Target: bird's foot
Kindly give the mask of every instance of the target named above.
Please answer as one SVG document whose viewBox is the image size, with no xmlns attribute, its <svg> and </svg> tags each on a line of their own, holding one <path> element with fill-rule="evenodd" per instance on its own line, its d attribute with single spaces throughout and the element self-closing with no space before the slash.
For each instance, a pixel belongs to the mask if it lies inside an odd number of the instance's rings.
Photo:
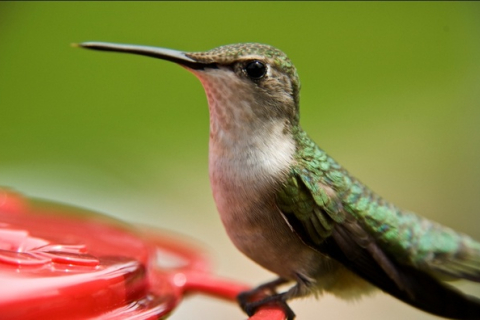
<svg viewBox="0 0 480 320">
<path fill-rule="evenodd" d="M 258 300 L 262 300 L 267 294 L 268 296 L 277 294 L 276 288 L 279 286 L 288 282 L 288 280 L 281 278 L 277 278 L 277 279 L 263 284 L 256 287 L 254 289 L 242 292 L 236 297 L 241 307 L 245 312 L 246 306 L 253 301 Z"/>
<path fill-rule="evenodd" d="M 242 308 L 247 314 L 250 317 L 254 315 L 258 308 L 266 305 L 275 306 L 279 306 L 283 311 L 285 315 L 287 320 L 292 320 L 295 318 L 295 314 L 285 301 L 283 294 L 275 294 L 256 301 L 250 302 L 248 300 L 244 294 L 249 295 L 250 291 L 239 294 L 238 300 Z"/>
<path fill-rule="evenodd" d="M 282 285 L 290 281 L 288 280 L 279 278 L 261 285 L 251 290 L 242 292 L 236 297 L 241 307 L 249 316 L 253 316 L 260 307 L 265 305 L 278 306 L 283 310 L 287 320 L 292 320 L 295 318 L 295 314 L 287 304 L 286 301 L 286 293 L 278 294 L 276 290 L 278 286 Z"/>
</svg>

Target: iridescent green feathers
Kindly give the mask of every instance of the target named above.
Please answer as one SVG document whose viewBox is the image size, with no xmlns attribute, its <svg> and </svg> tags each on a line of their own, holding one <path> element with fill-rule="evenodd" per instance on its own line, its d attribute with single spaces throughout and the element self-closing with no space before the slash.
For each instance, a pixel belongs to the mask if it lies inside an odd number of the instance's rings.
<svg viewBox="0 0 480 320">
<path fill-rule="evenodd" d="M 469 237 L 411 213 L 402 211 L 377 195 L 354 178 L 314 143 L 302 130 L 295 132 L 297 147 L 295 162 L 286 180 L 277 195 L 277 203 L 280 209 L 286 216 L 293 215 L 302 227 L 303 237 L 307 237 L 310 245 L 316 247 L 321 247 L 324 241 L 332 236 L 332 232 L 337 229 L 349 219 L 353 219 L 368 235 L 369 241 L 373 242 L 394 261 L 420 269 L 435 276 L 442 275 L 455 278 L 464 278 L 480 282 L 480 244 Z M 357 239 L 359 243 L 367 240 Z"/>
</svg>

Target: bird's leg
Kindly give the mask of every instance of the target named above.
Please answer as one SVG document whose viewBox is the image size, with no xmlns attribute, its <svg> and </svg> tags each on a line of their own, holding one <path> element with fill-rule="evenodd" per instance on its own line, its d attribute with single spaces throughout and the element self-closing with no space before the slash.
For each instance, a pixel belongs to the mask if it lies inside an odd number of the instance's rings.
<svg viewBox="0 0 480 320">
<path fill-rule="evenodd" d="M 286 301 L 292 298 L 303 296 L 311 292 L 310 288 L 311 282 L 304 277 L 297 275 L 298 279 L 296 284 L 287 291 L 279 294 L 276 292 L 276 288 L 280 285 L 287 283 L 289 280 L 283 278 L 279 278 L 273 281 L 261 285 L 251 290 L 240 293 L 237 298 L 241 307 L 249 316 L 253 316 L 253 315 L 259 307 L 269 304 L 278 305 L 283 309 L 288 320 L 292 320 L 295 318 L 295 314 L 288 305 Z M 267 289 L 270 293 L 270 295 L 255 301 L 254 298 L 265 292 Z"/>
</svg>

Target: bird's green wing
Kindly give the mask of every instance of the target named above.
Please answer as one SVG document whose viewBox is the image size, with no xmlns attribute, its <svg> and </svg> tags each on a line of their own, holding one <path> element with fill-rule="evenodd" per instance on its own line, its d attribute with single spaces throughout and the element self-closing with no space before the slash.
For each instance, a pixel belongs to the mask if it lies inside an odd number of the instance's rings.
<svg viewBox="0 0 480 320">
<path fill-rule="evenodd" d="M 430 225 L 423 231 L 426 221 L 413 214 L 404 213 L 377 196 L 353 178 L 332 159 L 312 143 L 301 151 L 282 186 L 277 193 L 277 206 L 292 229 L 305 244 L 339 262 L 353 272 L 381 289 L 406 302 L 426 311 L 439 315 L 456 318 L 462 318 L 461 312 L 468 318 L 471 313 L 480 314 L 480 303 L 443 284 L 432 274 L 439 272 L 453 276 L 477 279 L 479 266 L 475 264 L 475 253 L 466 265 L 457 257 L 447 254 L 443 244 L 430 241 L 444 241 L 454 234 L 434 224 Z M 433 250 L 435 257 L 429 257 Z M 470 252 L 467 250 L 460 250 L 456 252 Z"/>
<path fill-rule="evenodd" d="M 429 273 L 411 265 L 400 263 L 396 257 L 384 249 L 378 239 L 369 233 L 367 228 L 347 210 L 340 200 L 331 192 L 329 187 L 318 182 L 314 182 L 316 178 L 310 175 L 303 177 L 301 172 L 293 172 L 277 195 L 277 205 L 291 228 L 305 244 L 342 264 L 351 271 L 386 292 L 405 302 L 425 311 L 444 317 L 459 319 L 480 319 L 480 302 L 477 298 L 466 296 L 456 289 L 444 284 Z M 315 188 L 310 189 L 310 183 L 316 183 Z"/>
<path fill-rule="evenodd" d="M 297 133 L 299 149 L 293 166 L 277 197 L 279 207 L 289 218 L 297 220 L 300 227 L 305 230 L 304 235 L 312 245 L 317 246 L 332 235 L 334 230 L 348 229 L 361 245 L 365 247 L 365 238 L 391 257 L 396 262 L 416 268 L 441 278 L 461 278 L 480 282 L 480 243 L 467 236 L 410 212 L 402 211 L 373 192 L 353 177 L 314 143 L 302 130 Z"/>
</svg>

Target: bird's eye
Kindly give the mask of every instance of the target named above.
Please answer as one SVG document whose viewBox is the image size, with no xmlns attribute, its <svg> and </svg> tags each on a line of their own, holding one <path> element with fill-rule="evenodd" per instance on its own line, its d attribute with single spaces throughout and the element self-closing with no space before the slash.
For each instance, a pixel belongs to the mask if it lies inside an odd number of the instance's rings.
<svg viewBox="0 0 480 320">
<path fill-rule="evenodd" d="M 256 60 L 249 62 L 245 65 L 244 69 L 246 73 L 250 78 L 254 80 L 258 80 L 264 77 L 267 71 L 267 66 L 266 68 L 265 64 L 260 61 Z"/>
</svg>

